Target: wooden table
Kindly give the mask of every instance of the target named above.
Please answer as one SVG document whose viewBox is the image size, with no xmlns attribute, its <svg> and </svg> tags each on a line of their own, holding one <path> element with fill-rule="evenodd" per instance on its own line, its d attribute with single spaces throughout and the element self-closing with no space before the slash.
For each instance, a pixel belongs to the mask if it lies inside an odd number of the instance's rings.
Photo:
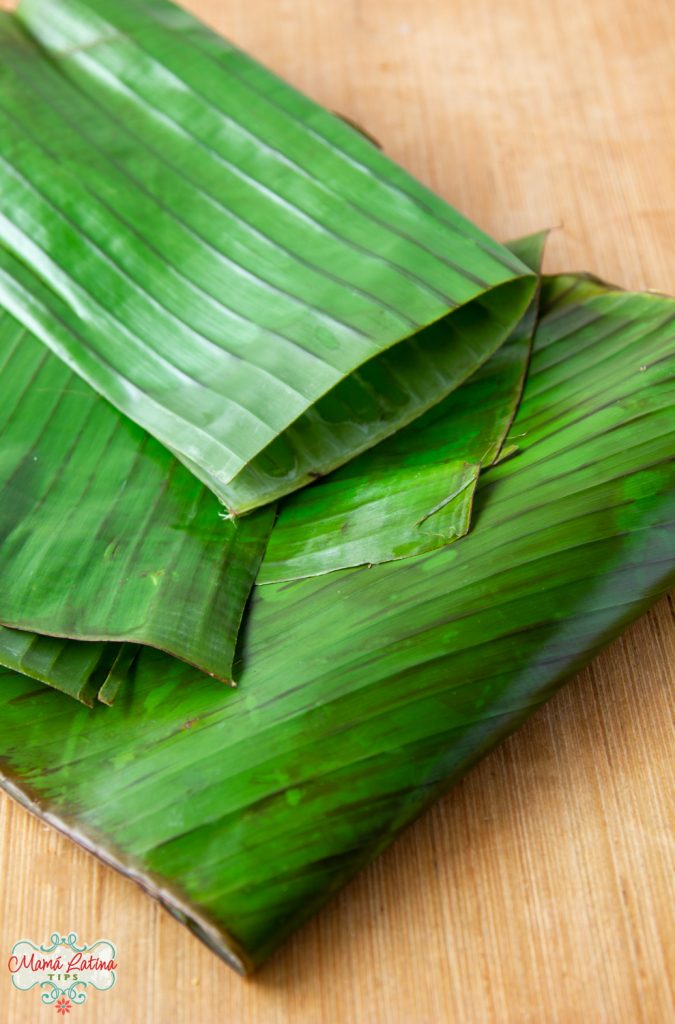
<svg viewBox="0 0 675 1024">
<path fill-rule="evenodd" d="M 67 1017 L 97 1024 L 512 1024 L 663 1024 L 674 1019 L 667 971 L 674 966 L 672 815 L 668 822 L 669 716 L 675 657 L 671 611 L 665 601 L 606 652 L 349 887 L 251 982 L 242 981 L 135 887 L 3 798 L 0 804 L 0 948 L 3 960 L 18 937 L 42 939 L 54 929 L 75 930 L 83 940 L 108 937 L 119 946 L 119 983 Z M 546 269 L 588 269 L 626 287 L 675 291 L 675 16 L 670 0 L 563 0 L 217 0 L 184 0 L 196 13 L 316 99 L 363 124 L 382 142 L 386 151 L 496 237 L 506 238 L 554 225 Z M 0 976 L 1 1022 L 25 1024 L 56 1018 L 35 996 L 11 991 L 5 969 Z"/>
</svg>

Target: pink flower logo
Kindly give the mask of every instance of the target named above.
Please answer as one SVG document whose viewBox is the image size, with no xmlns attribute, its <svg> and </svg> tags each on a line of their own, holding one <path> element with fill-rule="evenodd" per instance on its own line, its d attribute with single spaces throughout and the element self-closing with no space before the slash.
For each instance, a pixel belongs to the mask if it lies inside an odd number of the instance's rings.
<svg viewBox="0 0 675 1024">
<path fill-rule="evenodd" d="M 58 1000 L 55 1005 L 57 1010 L 57 1013 L 64 1016 L 71 1011 L 72 1004 L 70 1001 L 64 997 Z"/>
</svg>

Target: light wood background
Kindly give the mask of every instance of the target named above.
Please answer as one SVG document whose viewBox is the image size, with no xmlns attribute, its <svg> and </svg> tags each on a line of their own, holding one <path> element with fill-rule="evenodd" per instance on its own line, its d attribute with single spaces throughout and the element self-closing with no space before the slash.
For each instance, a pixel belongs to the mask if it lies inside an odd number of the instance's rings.
<svg viewBox="0 0 675 1024">
<path fill-rule="evenodd" d="M 114 1024 L 576 1024 L 664 1024 L 675 1019 L 669 972 L 675 965 L 671 699 L 675 648 L 672 610 L 664 600 L 418 823 L 294 939 L 252 982 L 242 981 L 135 887 L 9 802 L 0 800 L 0 963 L 20 936 L 42 941 L 52 929 L 75 930 L 86 941 L 107 936 L 119 946 L 119 980 L 112 993 L 96 993 L 67 1019 Z M 675 292 L 675 11 L 670 0 L 245 0 L 184 0 L 186 6 L 321 102 L 363 124 L 383 143 L 385 150 L 495 236 L 505 238 L 553 225 L 547 269 L 588 269 L 625 286 Z M 56 1017 L 33 993 L 15 993 L 3 965 L 0 974 L 1 1023 L 29 1024 Z"/>
</svg>

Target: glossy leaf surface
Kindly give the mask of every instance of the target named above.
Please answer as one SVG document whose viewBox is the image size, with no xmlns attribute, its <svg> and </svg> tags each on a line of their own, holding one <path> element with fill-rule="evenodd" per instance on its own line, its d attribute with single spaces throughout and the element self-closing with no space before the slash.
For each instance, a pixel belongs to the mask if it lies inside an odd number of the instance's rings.
<svg viewBox="0 0 675 1024">
<path fill-rule="evenodd" d="M 0 298 L 17 317 L 109 400 L 173 451 L 234 511 L 246 511 L 315 479 L 409 422 L 453 390 L 499 347 L 526 309 L 536 283 L 523 264 L 391 163 L 357 132 L 289 87 L 176 7 L 153 0 L 25 0 L 16 16 L 0 19 L 0 243 L 7 249 L 0 263 Z"/>
<path fill-rule="evenodd" d="M 548 280 L 528 380 L 513 432 L 519 453 L 486 472 L 477 488 L 473 530 L 445 550 L 386 564 L 257 589 L 241 652 L 240 687 L 231 692 L 160 653 L 145 648 L 137 662 L 133 684 L 114 708 L 90 711 L 9 671 L 0 680 L 0 753 L 8 791 L 143 884 L 215 949 L 241 970 L 255 966 L 414 817 L 649 605 L 675 579 L 675 419 L 675 302 L 652 295 L 627 295 L 577 277 Z"/>
<path fill-rule="evenodd" d="M 377 563 L 431 551 L 463 536 L 469 530 L 475 489 L 480 471 L 498 458 L 522 392 L 536 320 L 538 296 L 505 344 L 465 384 L 411 425 L 315 484 L 283 501 L 257 581 L 261 584 L 318 575 L 352 566 Z M 531 270 L 539 273 L 546 234 L 542 233 L 512 243 L 509 247 Z"/>
<path fill-rule="evenodd" d="M 229 680 L 239 625 L 273 520 L 274 508 L 263 509 L 237 523 L 225 519 L 216 497 L 154 439 L 119 413 L 9 315 L 0 313 L 0 624 L 32 632 L 86 641 L 125 641 L 157 646 L 222 679 Z M 56 680 L 75 659 L 83 674 L 71 668 L 78 693 L 97 664 L 102 645 L 96 643 L 91 650 L 59 652 L 54 644 L 39 647 L 31 640 L 25 663 L 40 666 L 41 679 L 51 658 Z"/>
</svg>

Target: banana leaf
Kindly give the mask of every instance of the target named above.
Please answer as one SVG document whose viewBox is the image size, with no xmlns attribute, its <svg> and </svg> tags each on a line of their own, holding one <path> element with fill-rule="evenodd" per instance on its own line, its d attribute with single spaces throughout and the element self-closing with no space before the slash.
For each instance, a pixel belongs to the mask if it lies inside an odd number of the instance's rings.
<svg viewBox="0 0 675 1024">
<path fill-rule="evenodd" d="M 306 484 L 414 420 L 468 377 L 504 342 L 532 299 L 536 279 L 521 262 L 398 168 L 356 131 L 291 88 L 176 7 L 156 0 L 24 0 L 15 15 L 0 19 L 0 247 L 0 299 L 8 310 L 105 397 L 170 449 L 236 513 L 249 510 Z"/>
<path fill-rule="evenodd" d="M 104 548 L 120 547 L 119 522 L 124 522 L 127 546 L 137 540 L 134 513 L 126 483 L 122 510 L 106 516 L 108 505 L 115 506 L 119 465 L 107 445 L 99 474 L 87 482 L 84 506 L 72 504 L 88 462 L 80 462 L 83 450 L 70 444 L 72 425 L 77 421 L 104 438 L 123 423 L 87 386 L 41 349 L 11 317 L 0 315 L 0 355 L 9 370 L 0 381 L 0 406 L 6 409 L 10 421 L 0 424 L 0 491 L 4 486 L 5 528 L 12 546 L 0 548 L 0 578 L 8 582 L 0 601 L 0 619 L 21 625 L 21 631 L 0 627 L 0 664 L 47 683 L 89 705 L 96 698 L 111 704 L 137 653 L 136 644 L 83 643 L 22 631 L 42 628 L 89 640 L 94 615 L 98 631 L 111 630 L 120 614 L 139 619 L 138 594 L 113 613 L 92 596 L 96 588 L 129 600 L 128 581 L 97 552 L 84 552 L 79 541 L 102 518 L 112 539 Z M 438 497 L 419 507 L 419 476 L 412 477 L 409 466 L 392 466 L 398 483 L 396 504 L 381 505 L 377 532 L 372 532 L 372 516 L 366 515 L 362 535 L 366 544 L 377 537 L 379 558 L 372 547 L 359 561 L 371 562 L 399 556 L 403 540 L 408 540 L 408 553 L 434 549 L 450 538 L 423 532 L 414 526 L 416 507 L 420 515 L 447 496 L 448 485 L 461 489 L 461 474 L 468 468 L 475 486 L 478 467 L 448 460 L 466 450 L 487 462 L 495 460 L 521 391 L 536 311 L 534 300 L 520 325 L 498 353 L 448 401 L 420 420 L 418 431 L 406 429 L 394 445 L 386 442 L 353 463 L 352 524 L 371 509 L 368 482 L 381 479 L 400 449 L 410 449 L 412 466 L 420 462 L 435 483 Z M 227 574 L 227 590 L 220 594 L 237 613 L 229 621 L 221 615 L 224 608 L 200 609 L 193 604 L 180 624 L 184 635 L 190 630 L 191 660 L 221 678 L 231 676 L 237 625 L 272 519 L 258 514 L 260 530 L 218 530 L 211 502 L 214 554 L 218 558 L 222 533 L 243 537 L 245 542 L 235 548 L 242 575 L 238 583 Z M 52 451 L 68 453 L 66 476 L 38 502 L 37 479 L 17 472 L 37 461 L 58 481 L 58 467 L 44 443 L 26 452 L 24 423 L 31 422 L 42 441 L 49 435 Z M 299 523 L 315 522 L 315 558 L 322 552 L 321 572 L 350 563 L 326 535 L 319 511 L 327 503 L 308 500 Z M 166 572 L 141 566 L 136 571 L 146 583 L 159 617 L 170 607 L 174 622 L 183 605 L 175 588 L 158 587 Z M 275 533 L 276 543 L 257 580 L 270 583 L 270 569 L 285 551 L 281 574 L 291 574 L 294 560 L 287 541 L 289 530 L 285 508 Z M 510 243 L 509 248 L 528 266 L 538 271 L 545 238 L 544 233 Z M 468 529 L 474 486 L 443 505 L 452 507 L 464 533 Z M 62 519 L 74 524 L 70 548 L 58 543 L 45 547 L 44 539 Z M 162 522 L 153 522 L 153 558 L 159 567 L 163 547 Z M 141 464 L 136 474 L 149 490 L 138 494 L 138 507 L 144 509 L 153 485 Z M 71 407 L 44 405 L 45 394 L 59 395 L 68 397 Z M 30 564 L 28 599 L 12 577 L 26 578 L 25 563 Z M 11 419 L 11 397 L 22 395 L 21 416 Z M 161 470 L 168 478 L 177 467 L 160 452 Z M 208 532 L 201 531 L 201 562 L 211 542 Z M 205 627 L 201 639 L 193 629 L 200 610 Z M 68 601 L 59 607 L 64 597 L 51 581 L 64 580 Z M 119 452 L 134 460 L 135 452 L 123 441 Z M 203 649 L 204 634 L 212 642 L 211 661 Z M 18 368 L 10 363 L 18 350 L 22 358 Z M 153 486 L 161 493 L 161 481 L 156 473 Z M 388 549 L 382 546 L 383 530 L 390 541 Z M 23 519 L 26 506 L 38 512 Z M 92 403 L 97 414 L 90 419 L 87 410 Z M 74 623 L 72 605 L 80 619 Z M 39 405 L 43 420 L 34 415 Z"/>
<path fill-rule="evenodd" d="M 438 552 L 286 583 L 257 587 L 240 648 L 240 687 L 231 691 L 150 647 L 140 651 L 131 683 L 113 709 L 88 709 L 9 670 L 0 679 L 0 759 L 6 790 L 42 817 L 139 882 L 236 969 L 250 971 L 472 764 L 518 725 L 675 580 L 675 383 L 675 301 L 652 295 L 625 294 L 579 276 L 547 279 L 525 392 L 509 440 L 519 451 L 481 475 L 476 492 L 473 529 Z"/>
<path fill-rule="evenodd" d="M 536 295 L 525 315 L 505 344 L 463 385 L 414 423 L 333 473 L 284 501 L 256 582 L 262 584 L 307 577 L 362 564 L 373 564 L 434 550 L 463 536 L 469 530 L 475 489 L 481 470 L 503 457 L 502 445 L 514 416 L 522 392 L 536 320 L 538 299 Z M 546 236 L 545 231 L 510 243 L 508 248 L 535 272 L 540 270 Z"/>
<path fill-rule="evenodd" d="M 262 509 L 238 522 L 224 520 L 218 499 L 158 442 L 118 412 L 8 314 L 0 314 L 0 624 L 13 629 L 0 630 L 0 661 L 88 701 L 103 685 L 109 701 L 130 654 L 119 647 L 141 643 L 159 647 L 223 680 L 230 681 L 238 628 L 273 523 L 274 507 Z M 60 643 L 54 637 L 92 643 Z M 24 637 L 16 636 L 16 629 L 29 631 Z M 113 666 L 116 683 L 107 678 Z M 30 634 L 49 634 L 43 640 Z"/>
<path fill-rule="evenodd" d="M 138 649 L 137 645 L 100 642 L 83 643 L 0 626 L 0 664 L 51 686 L 89 706 L 98 698 L 101 702 L 111 704 L 127 676 Z"/>
</svg>

